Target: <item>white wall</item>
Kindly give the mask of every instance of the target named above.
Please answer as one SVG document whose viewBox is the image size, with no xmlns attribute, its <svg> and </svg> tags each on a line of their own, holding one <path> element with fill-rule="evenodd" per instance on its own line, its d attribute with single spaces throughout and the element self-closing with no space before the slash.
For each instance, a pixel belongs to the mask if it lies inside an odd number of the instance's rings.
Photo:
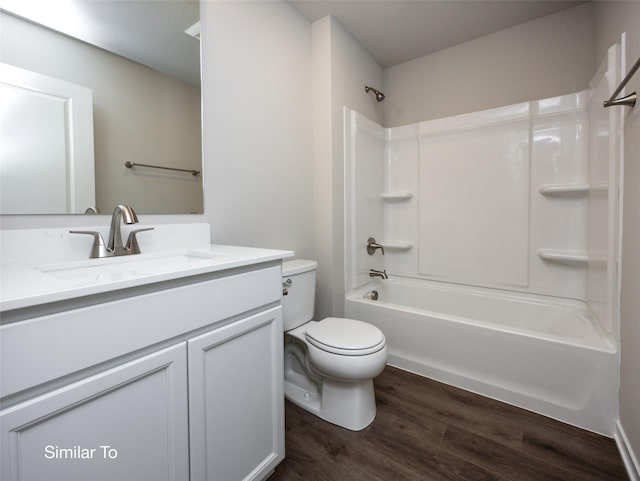
<svg viewBox="0 0 640 481">
<path fill-rule="evenodd" d="M 622 249 L 620 266 L 622 279 L 620 305 L 621 368 L 620 377 L 620 425 L 626 437 L 627 445 L 635 454 L 636 463 L 640 462 L 640 377 L 637 372 L 640 367 L 640 298 L 639 294 L 640 278 L 640 215 L 638 209 L 640 205 L 640 117 L 640 103 L 634 109 L 616 107 L 622 109 L 625 123 L 624 146 L 623 224 Z M 640 2 L 632 1 L 602 1 L 595 4 L 596 58 L 602 58 L 609 46 L 618 41 L 622 32 L 627 32 L 626 70 L 628 70 L 640 56 Z M 640 71 L 627 84 L 626 92 L 640 91 Z M 640 471 L 640 465 L 636 464 L 635 469 Z"/>
<path fill-rule="evenodd" d="M 344 312 L 345 260 L 344 209 L 344 106 L 351 108 L 377 121 L 381 121 L 382 109 L 371 94 L 364 93 L 365 85 L 380 86 L 382 82 L 382 69 L 377 63 L 342 27 L 336 20 L 329 16 L 314 22 L 312 29 L 314 59 L 313 63 L 314 127 L 314 208 L 315 230 L 315 257 L 319 263 L 317 282 L 316 317 L 341 316 Z"/>
<path fill-rule="evenodd" d="M 295 250 L 297 257 L 313 257 L 313 225 L 311 121 L 311 25 L 284 2 L 217 2 L 202 2 L 201 20 L 206 28 L 202 37 L 204 92 L 203 90 L 206 216 L 212 223 L 213 242 Z"/>
<path fill-rule="evenodd" d="M 557 96 L 586 89 L 594 72 L 593 43 L 593 4 L 586 4 L 507 29 L 413 60 L 388 68 L 384 71 L 384 91 L 387 97 L 384 103 L 384 127 L 391 127 L 481 110 L 525 101 Z"/>
</svg>

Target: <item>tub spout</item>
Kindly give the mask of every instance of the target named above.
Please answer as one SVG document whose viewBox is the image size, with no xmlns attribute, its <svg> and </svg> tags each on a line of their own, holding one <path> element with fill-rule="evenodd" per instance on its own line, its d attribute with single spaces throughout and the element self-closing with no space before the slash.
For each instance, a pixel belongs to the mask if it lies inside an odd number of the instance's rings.
<svg viewBox="0 0 640 481">
<path fill-rule="evenodd" d="M 370 269 L 369 274 L 370 277 L 379 277 L 382 279 L 388 279 L 388 274 L 387 276 L 386 270 L 382 270 L 382 271 L 374 269 Z"/>
</svg>

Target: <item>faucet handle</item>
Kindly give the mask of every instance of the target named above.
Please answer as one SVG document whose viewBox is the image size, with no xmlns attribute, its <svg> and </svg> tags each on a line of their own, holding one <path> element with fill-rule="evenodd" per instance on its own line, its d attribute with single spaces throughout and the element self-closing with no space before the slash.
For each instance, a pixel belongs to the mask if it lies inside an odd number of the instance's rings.
<svg viewBox="0 0 640 481">
<path fill-rule="evenodd" d="M 367 242 L 367 253 L 370 255 L 374 255 L 376 249 L 380 249 L 383 256 L 385 254 L 383 245 L 380 244 L 376 242 L 375 238 L 371 237 L 370 237 Z"/>
<path fill-rule="evenodd" d="M 130 232 L 128 238 L 126 242 L 125 249 L 129 251 L 128 254 L 137 254 L 141 253 L 139 245 L 137 241 L 137 234 L 140 232 L 154 230 L 154 227 L 147 228 L 137 229 Z"/>
<path fill-rule="evenodd" d="M 94 238 L 94 242 L 92 246 L 90 254 L 90 258 L 100 258 L 109 255 L 107 248 L 105 244 L 102 236 L 100 232 L 94 231 L 86 231 L 72 230 L 68 233 L 77 234 L 81 234 L 92 235 Z"/>
</svg>

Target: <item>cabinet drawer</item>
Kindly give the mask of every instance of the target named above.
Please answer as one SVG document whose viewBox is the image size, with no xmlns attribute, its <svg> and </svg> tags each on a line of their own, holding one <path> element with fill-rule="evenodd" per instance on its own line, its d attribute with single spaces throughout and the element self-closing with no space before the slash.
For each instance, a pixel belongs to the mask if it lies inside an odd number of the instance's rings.
<svg viewBox="0 0 640 481">
<path fill-rule="evenodd" d="M 281 268 L 276 266 L 213 279 L 72 310 L 0 326 L 0 398 L 132 352 L 215 323 L 247 311 L 279 301 L 281 297 Z"/>
</svg>

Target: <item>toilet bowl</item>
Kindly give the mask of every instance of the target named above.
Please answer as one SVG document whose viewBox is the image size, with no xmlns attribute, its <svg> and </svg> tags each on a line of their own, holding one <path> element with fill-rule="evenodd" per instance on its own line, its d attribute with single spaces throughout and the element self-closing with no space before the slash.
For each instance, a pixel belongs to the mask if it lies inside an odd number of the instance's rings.
<svg viewBox="0 0 640 481">
<path fill-rule="evenodd" d="M 387 360 L 387 350 L 385 336 L 377 327 L 358 320 L 331 317 L 318 321 L 312 320 L 315 288 L 315 272 L 317 265 L 316 261 L 297 260 L 283 262 L 283 284 L 287 290 L 283 300 L 283 314 L 285 334 L 284 363 L 284 385 L 285 397 L 293 403 L 327 421 L 351 430 L 362 430 L 375 419 L 376 410 L 373 380 L 384 368 Z"/>
</svg>

